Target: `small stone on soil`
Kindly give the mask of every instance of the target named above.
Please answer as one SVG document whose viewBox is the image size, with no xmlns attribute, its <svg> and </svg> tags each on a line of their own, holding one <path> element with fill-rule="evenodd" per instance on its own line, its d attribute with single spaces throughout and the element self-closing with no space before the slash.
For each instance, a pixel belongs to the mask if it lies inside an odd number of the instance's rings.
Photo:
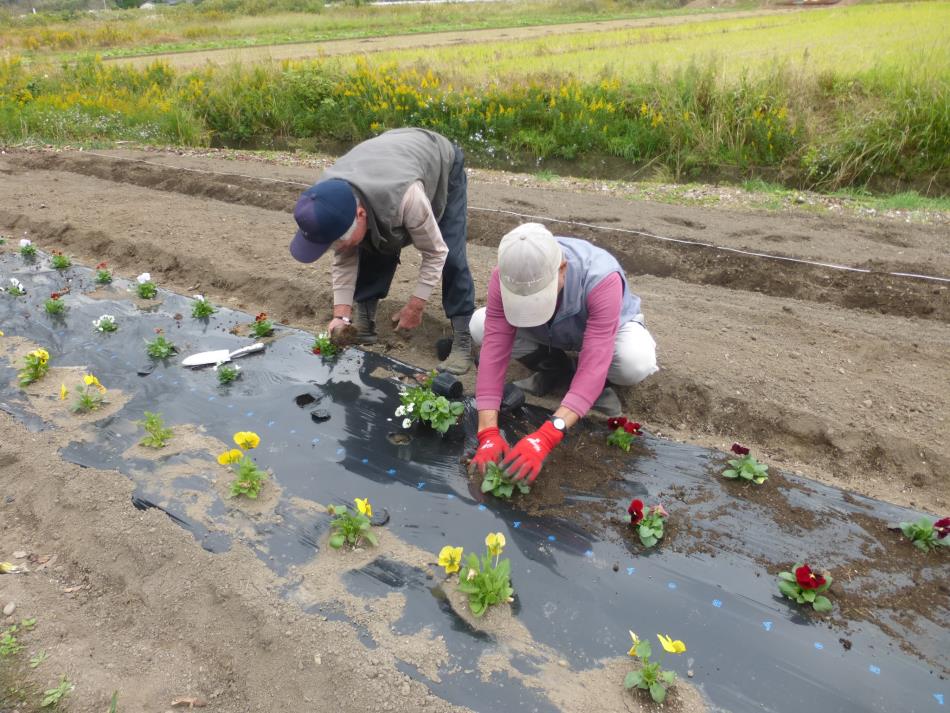
<svg viewBox="0 0 950 713">
<path fill-rule="evenodd" d="M 16 604 L 13 602 L 8 602 L 4 607 L 2 611 L 4 616 L 11 616 L 14 612 L 16 608 Z"/>
<path fill-rule="evenodd" d="M 18 559 L 22 559 L 28 556 L 28 553 L 25 551 L 19 550 L 21 551 L 17 551 L 13 552 L 13 558 Z"/>
</svg>

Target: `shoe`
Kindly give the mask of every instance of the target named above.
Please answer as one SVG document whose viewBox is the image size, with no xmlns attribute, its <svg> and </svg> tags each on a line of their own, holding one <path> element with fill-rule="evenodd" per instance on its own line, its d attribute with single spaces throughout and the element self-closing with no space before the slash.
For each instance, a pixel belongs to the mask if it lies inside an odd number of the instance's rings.
<svg viewBox="0 0 950 713">
<path fill-rule="evenodd" d="M 353 324 L 356 329 L 356 339 L 357 343 L 365 345 L 374 344 L 378 342 L 378 335 L 376 329 L 376 316 L 378 304 L 378 300 L 369 300 L 356 303 L 356 308 L 354 314 L 355 318 Z"/>
<path fill-rule="evenodd" d="M 437 370 L 457 375 L 462 375 L 468 372 L 473 364 L 472 353 L 472 338 L 469 329 L 470 316 L 451 317 L 454 332 L 451 349 L 447 357 L 437 365 Z"/>
<path fill-rule="evenodd" d="M 591 411 L 595 412 L 605 418 L 615 418 L 623 415 L 622 405 L 618 396 L 612 387 L 606 386 L 600 395 L 591 407 Z"/>
<path fill-rule="evenodd" d="M 529 377 L 512 382 L 512 383 L 523 391 L 539 397 L 545 396 L 552 391 L 561 379 L 559 373 L 552 371 L 537 371 Z"/>
</svg>

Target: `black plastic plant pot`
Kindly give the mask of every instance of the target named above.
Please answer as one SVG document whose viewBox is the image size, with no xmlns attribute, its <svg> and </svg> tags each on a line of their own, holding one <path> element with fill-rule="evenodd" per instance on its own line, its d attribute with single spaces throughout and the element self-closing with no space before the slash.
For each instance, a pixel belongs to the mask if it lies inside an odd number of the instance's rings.
<svg viewBox="0 0 950 713">
<path fill-rule="evenodd" d="M 462 397 L 463 393 L 463 384 L 457 377 L 450 373 L 446 372 L 441 372 L 433 378 L 431 387 L 433 392 L 438 395 L 451 399 L 457 399 Z"/>
<path fill-rule="evenodd" d="M 512 383 L 507 383 L 504 388 L 502 400 L 499 411 L 507 413 L 519 408 L 525 404 L 526 400 L 526 396 L 522 389 Z"/>
<path fill-rule="evenodd" d="M 441 361 L 447 359 L 451 351 L 453 343 L 453 338 L 446 337 L 438 339 L 436 343 L 436 350 L 437 358 Z"/>
</svg>

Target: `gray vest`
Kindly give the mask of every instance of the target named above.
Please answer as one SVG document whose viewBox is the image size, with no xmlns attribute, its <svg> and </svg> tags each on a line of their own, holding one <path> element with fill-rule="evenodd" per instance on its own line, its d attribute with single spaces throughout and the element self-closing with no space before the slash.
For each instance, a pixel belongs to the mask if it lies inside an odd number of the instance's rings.
<svg viewBox="0 0 950 713">
<path fill-rule="evenodd" d="M 621 326 L 637 318 L 640 313 L 640 298 L 629 291 L 624 270 L 610 253 L 581 239 L 556 237 L 568 264 L 564 286 L 559 296 L 559 303 L 552 320 L 548 323 L 526 330 L 539 342 L 568 351 L 579 351 L 583 344 L 583 337 L 588 318 L 587 298 L 592 289 L 612 273 L 619 273 L 623 287 L 622 307 L 619 322 Z"/>
<path fill-rule="evenodd" d="M 377 251 L 387 254 L 396 254 L 412 241 L 403 225 L 397 224 L 397 215 L 406 191 L 415 181 L 422 181 L 436 219 L 440 219 L 446 206 L 448 180 L 455 157 L 455 148 L 449 140 L 437 133 L 416 127 L 391 130 L 357 145 L 324 172 L 321 178 L 335 178 L 347 181 L 355 190 L 361 203 L 367 212 L 368 235 L 370 243 Z"/>
</svg>

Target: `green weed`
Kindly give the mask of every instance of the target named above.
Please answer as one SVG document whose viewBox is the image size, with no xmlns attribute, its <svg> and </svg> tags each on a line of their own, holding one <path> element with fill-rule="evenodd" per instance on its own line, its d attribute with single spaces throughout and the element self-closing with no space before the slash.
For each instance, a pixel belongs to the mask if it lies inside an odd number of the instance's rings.
<svg viewBox="0 0 950 713">
<path fill-rule="evenodd" d="M 58 685 L 54 688 L 48 689 L 44 691 L 44 697 L 41 704 L 41 708 L 55 707 L 73 690 L 74 686 L 64 674 Z"/>
</svg>

